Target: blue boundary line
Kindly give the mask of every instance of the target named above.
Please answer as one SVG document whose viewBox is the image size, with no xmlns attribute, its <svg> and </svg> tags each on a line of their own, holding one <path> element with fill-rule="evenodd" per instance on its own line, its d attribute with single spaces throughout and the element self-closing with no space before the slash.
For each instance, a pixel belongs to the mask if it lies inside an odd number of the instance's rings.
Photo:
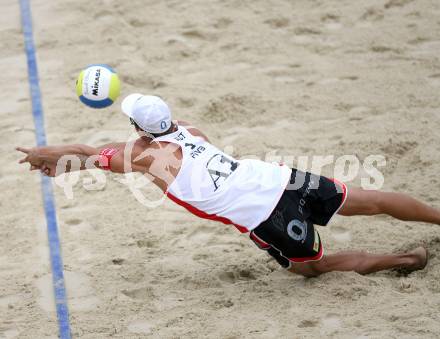
<svg viewBox="0 0 440 339">
<path fill-rule="evenodd" d="M 42 175 L 42 193 L 46 219 L 52 271 L 53 284 L 59 329 L 59 337 L 62 339 L 70 339 L 71 335 L 66 293 L 63 270 L 63 265 L 59 239 L 55 205 L 53 196 L 51 179 Z M 36 140 L 38 146 L 46 146 L 46 138 L 44 124 L 44 118 L 42 106 L 35 49 L 33 37 L 31 11 L 30 7 L 29 0 L 19 0 L 20 4 L 22 26 L 26 51 L 30 92 L 32 103 L 32 110 L 36 132 Z"/>
</svg>

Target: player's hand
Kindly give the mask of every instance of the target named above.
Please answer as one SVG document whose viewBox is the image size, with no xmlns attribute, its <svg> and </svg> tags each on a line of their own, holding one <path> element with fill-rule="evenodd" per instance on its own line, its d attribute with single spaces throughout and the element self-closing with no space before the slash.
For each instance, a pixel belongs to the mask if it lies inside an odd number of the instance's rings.
<svg viewBox="0 0 440 339">
<path fill-rule="evenodd" d="M 42 174 L 43 174 L 50 177 L 55 177 L 56 173 L 56 165 L 45 163 L 47 162 L 43 162 L 42 166 L 39 168 Z"/>
<path fill-rule="evenodd" d="M 47 162 L 42 160 L 40 155 L 44 152 L 43 147 L 39 147 L 31 148 L 30 149 L 21 147 L 18 147 L 15 149 L 27 155 L 25 157 L 19 160 L 19 164 L 26 163 L 30 163 L 30 170 L 40 170 L 41 173 L 47 176 L 54 177 L 56 172 L 56 165 Z"/>
<path fill-rule="evenodd" d="M 23 158 L 19 160 L 19 164 L 28 163 L 30 164 L 30 170 L 34 170 L 41 169 L 43 162 L 39 156 L 40 152 L 39 148 L 37 147 L 33 148 L 29 148 L 17 147 L 16 150 L 25 154 L 27 155 Z"/>
</svg>

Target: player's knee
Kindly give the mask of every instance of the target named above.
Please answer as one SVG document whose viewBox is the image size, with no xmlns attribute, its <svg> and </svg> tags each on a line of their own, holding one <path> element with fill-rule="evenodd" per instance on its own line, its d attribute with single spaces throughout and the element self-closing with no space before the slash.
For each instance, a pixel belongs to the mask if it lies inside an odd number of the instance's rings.
<svg viewBox="0 0 440 339">
<path fill-rule="evenodd" d="M 327 263 L 327 259 L 324 255 L 320 260 L 316 261 L 309 262 L 310 265 L 313 271 L 316 275 L 319 275 L 325 273 L 329 271 L 329 267 Z"/>
<path fill-rule="evenodd" d="M 316 277 L 324 273 L 325 273 L 329 272 L 329 268 L 326 262 L 326 258 L 324 257 L 318 261 L 309 262 L 309 266 L 313 277 Z"/>
<path fill-rule="evenodd" d="M 309 278 L 316 277 L 320 275 L 320 273 L 309 268 L 307 269 L 299 269 L 291 268 L 289 271 L 296 274 Z"/>
<path fill-rule="evenodd" d="M 294 273 L 299 274 L 305 277 L 316 277 L 328 271 L 326 270 L 325 265 L 325 260 L 324 258 L 318 261 L 309 262 L 298 264 L 293 264 L 290 270 L 290 271 Z"/>
</svg>

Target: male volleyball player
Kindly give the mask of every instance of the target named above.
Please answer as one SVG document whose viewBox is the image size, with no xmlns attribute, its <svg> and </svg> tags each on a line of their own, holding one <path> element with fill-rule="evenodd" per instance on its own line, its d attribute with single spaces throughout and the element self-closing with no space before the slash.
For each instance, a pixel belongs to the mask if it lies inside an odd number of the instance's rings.
<svg viewBox="0 0 440 339">
<path fill-rule="evenodd" d="M 355 251 L 324 255 L 323 246 L 314 225 L 327 225 L 335 213 L 345 216 L 386 214 L 401 220 L 440 224 L 440 211 L 404 194 L 351 188 L 336 180 L 304 172 L 281 165 L 255 160 L 237 160 L 210 144 L 208 138 L 198 129 L 180 121 L 173 121 L 167 104 L 160 97 L 132 94 L 125 98 L 122 104 L 122 111 L 127 115 L 140 137 L 133 143 L 112 143 L 97 147 L 82 145 L 53 146 L 16 149 L 27 154 L 19 163 L 29 163 L 32 170 L 38 169 L 49 176 L 55 176 L 57 163 L 64 155 L 76 155 L 81 161 L 81 169 L 87 169 L 86 161 L 92 157 L 95 167 L 118 173 L 134 171 L 144 173 L 172 200 L 198 216 L 236 226 L 242 232 L 248 232 L 255 244 L 275 258 L 279 264 L 293 272 L 307 276 L 313 276 L 332 271 L 354 271 L 363 274 L 394 268 L 404 268 L 410 271 L 425 268 L 428 258 L 427 251 L 421 246 L 407 253 L 378 255 Z M 76 170 L 67 166 L 63 171 Z M 124 156 L 130 148 L 128 156 Z"/>
</svg>

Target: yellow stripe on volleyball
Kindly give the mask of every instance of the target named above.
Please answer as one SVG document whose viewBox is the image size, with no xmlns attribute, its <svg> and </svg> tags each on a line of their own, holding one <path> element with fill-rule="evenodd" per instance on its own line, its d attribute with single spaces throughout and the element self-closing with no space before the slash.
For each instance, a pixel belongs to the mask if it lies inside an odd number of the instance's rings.
<svg viewBox="0 0 440 339">
<path fill-rule="evenodd" d="M 76 84 L 76 92 L 78 96 L 81 96 L 82 94 L 82 87 L 84 74 L 84 70 L 82 71 L 81 71 L 78 77 Z"/>
<path fill-rule="evenodd" d="M 116 101 L 116 100 L 120 94 L 120 81 L 118 75 L 114 73 L 112 73 L 110 83 L 109 92 L 108 96 L 113 102 Z"/>
<path fill-rule="evenodd" d="M 103 64 L 91 64 L 79 74 L 76 84 L 76 92 L 81 102 L 90 107 L 98 109 L 107 107 L 113 104 L 117 99 L 120 94 L 121 84 L 117 75 L 110 66 Z"/>
</svg>

